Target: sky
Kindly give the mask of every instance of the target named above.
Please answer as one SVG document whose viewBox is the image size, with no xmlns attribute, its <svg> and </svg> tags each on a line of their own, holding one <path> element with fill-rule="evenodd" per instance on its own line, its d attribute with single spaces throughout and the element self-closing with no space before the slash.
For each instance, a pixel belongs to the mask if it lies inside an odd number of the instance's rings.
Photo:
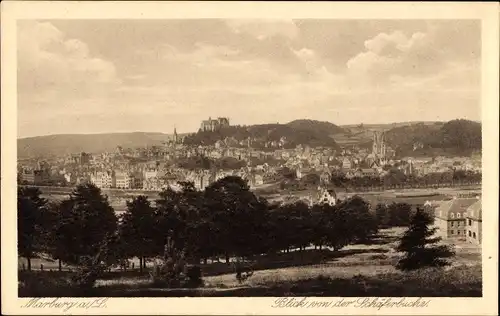
<svg viewBox="0 0 500 316">
<path fill-rule="evenodd" d="M 18 138 L 43 135 L 141 131 L 172 133 L 174 127 L 181 133 L 198 131 L 201 120 L 222 116 L 229 117 L 231 124 L 285 123 L 297 119 L 311 119 L 331 122 L 338 125 L 403 122 L 408 121 L 443 121 L 460 118 L 480 121 L 481 35 L 479 20 L 224 20 L 212 19 L 180 20 L 23 20 L 18 22 L 17 52 L 18 60 Z"/>
</svg>

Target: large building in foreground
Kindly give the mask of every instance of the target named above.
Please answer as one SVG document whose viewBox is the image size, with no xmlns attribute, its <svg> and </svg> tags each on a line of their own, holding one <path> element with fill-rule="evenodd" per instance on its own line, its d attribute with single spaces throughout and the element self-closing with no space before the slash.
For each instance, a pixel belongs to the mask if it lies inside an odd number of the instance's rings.
<svg viewBox="0 0 500 316">
<path fill-rule="evenodd" d="M 467 229 L 467 233 L 466 238 L 467 242 L 475 244 L 481 244 L 482 240 L 482 203 L 480 199 L 467 209 L 466 225 Z"/>
<path fill-rule="evenodd" d="M 200 128 L 201 131 L 215 131 L 221 128 L 229 126 L 229 118 L 225 117 L 219 117 L 216 119 L 211 119 L 211 117 L 208 118 L 210 119 L 202 121 Z"/>
<path fill-rule="evenodd" d="M 471 230 L 467 224 L 469 223 L 468 219 L 469 209 L 472 205 L 478 202 L 478 198 L 464 198 L 454 197 L 453 199 L 442 203 L 435 209 L 435 221 L 434 225 L 438 228 L 437 233 L 440 237 L 461 240 L 465 241 L 469 230 Z"/>
</svg>

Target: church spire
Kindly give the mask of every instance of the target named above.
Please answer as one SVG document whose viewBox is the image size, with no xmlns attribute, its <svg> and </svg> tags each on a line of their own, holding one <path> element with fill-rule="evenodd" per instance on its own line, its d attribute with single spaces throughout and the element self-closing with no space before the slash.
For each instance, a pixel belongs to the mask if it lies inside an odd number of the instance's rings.
<svg viewBox="0 0 500 316">
<path fill-rule="evenodd" d="M 177 145 L 178 141 L 178 135 L 176 130 L 176 126 L 174 124 L 174 143 L 176 143 Z"/>
</svg>

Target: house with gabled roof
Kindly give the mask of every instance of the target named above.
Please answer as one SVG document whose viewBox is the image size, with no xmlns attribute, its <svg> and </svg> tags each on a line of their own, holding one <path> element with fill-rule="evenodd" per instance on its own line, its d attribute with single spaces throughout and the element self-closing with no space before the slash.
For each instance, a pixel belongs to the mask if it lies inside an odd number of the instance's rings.
<svg viewBox="0 0 500 316">
<path fill-rule="evenodd" d="M 475 198 L 462 198 L 454 197 L 452 200 L 445 201 L 435 208 L 435 222 L 434 224 L 437 229 L 437 234 L 444 238 L 450 238 L 460 240 L 465 240 L 467 233 L 466 221 L 468 208 L 478 200 Z"/>
<path fill-rule="evenodd" d="M 335 190 L 320 187 L 318 193 L 318 199 L 317 197 L 318 204 L 327 204 L 331 206 L 335 205 L 337 201 L 337 195 L 335 191 Z"/>
</svg>

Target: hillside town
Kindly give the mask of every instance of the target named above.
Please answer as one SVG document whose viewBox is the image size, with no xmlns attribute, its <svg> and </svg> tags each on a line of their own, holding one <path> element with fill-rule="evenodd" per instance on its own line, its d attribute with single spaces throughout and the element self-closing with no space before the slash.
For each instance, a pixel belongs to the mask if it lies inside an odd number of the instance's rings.
<svg viewBox="0 0 500 316">
<path fill-rule="evenodd" d="M 23 184 L 54 186 L 73 186 L 83 183 L 90 182 L 103 189 L 112 189 L 158 191 L 170 186 L 174 186 L 181 181 L 193 182 L 200 191 L 217 180 L 230 175 L 237 176 L 247 180 L 251 188 L 265 187 L 282 180 L 285 169 L 296 181 L 312 176 L 317 177 L 324 190 L 331 183 L 333 175 L 340 175 L 350 181 L 363 178 L 382 179 L 390 174 L 399 174 L 405 177 L 423 177 L 430 174 L 462 171 L 472 173 L 481 173 L 481 155 L 477 154 L 469 157 L 397 157 L 394 150 L 386 144 L 383 132 L 373 132 L 373 142 L 371 150 L 354 145 L 344 147 L 339 150 L 325 147 L 311 147 L 307 145 L 299 145 L 292 149 L 283 148 L 286 140 L 268 142 L 266 150 L 253 148 L 250 140 L 243 142 L 228 138 L 221 140 L 210 146 L 199 146 L 186 145 L 174 129 L 172 137 L 162 146 L 157 146 L 138 148 L 123 148 L 119 145 L 114 152 L 90 153 L 76 153 L 66 156 L 43 160 L 23 160 L 18 163 L 19 182 Z M 229 118 L 209 119 L 201 122 L 200 131 L 214 132 L 229 125 Z M 202 161 L 218 161 L 218 164 L 207 164 Z"/>
<path fill-rule="evenodd" d="M 16 171 L 17 179 L 3 174 L 6 186 L 17 184 L 17 218 L 12 218 L 12 203 L 6 203 L 7 226 L 18 228 L 6 240 L 18 251 L 14 295 L 30 299 L 22 308 L 39 307 L 47 300 L 93 297 L 94 305 L 119 297 L 274 297 L 271 307 L 340 308 L 371 308 L 374 313 L 386 308 L 428 307 L 434 298 L 469 298 L 488 297 L 494 278 L 483 273 L 493 269 L 497 258 L 483 250 L 489 240 L 493 195 L 485 185 L 495 174 L 481 160 L 491 157 L 492 121 L 485 117 L 481 78 L 482 26 L 492 23 L 475 9 L 470 19 L 414 20 L 366 18 L 240 19 L 236 17 L 112 19 L 108 20 L 17 19 L 14 27 L 17 31 L 17 116 L 7 115 L 7 120 L 15 119 L 16 146 L 5 152 L 16 156 L 17 165 L 4 171 Z M 488 207 L 483 226 L 483 203 Z M 10 187 L 5 197 L 15 199 Z"/>
</svg>

